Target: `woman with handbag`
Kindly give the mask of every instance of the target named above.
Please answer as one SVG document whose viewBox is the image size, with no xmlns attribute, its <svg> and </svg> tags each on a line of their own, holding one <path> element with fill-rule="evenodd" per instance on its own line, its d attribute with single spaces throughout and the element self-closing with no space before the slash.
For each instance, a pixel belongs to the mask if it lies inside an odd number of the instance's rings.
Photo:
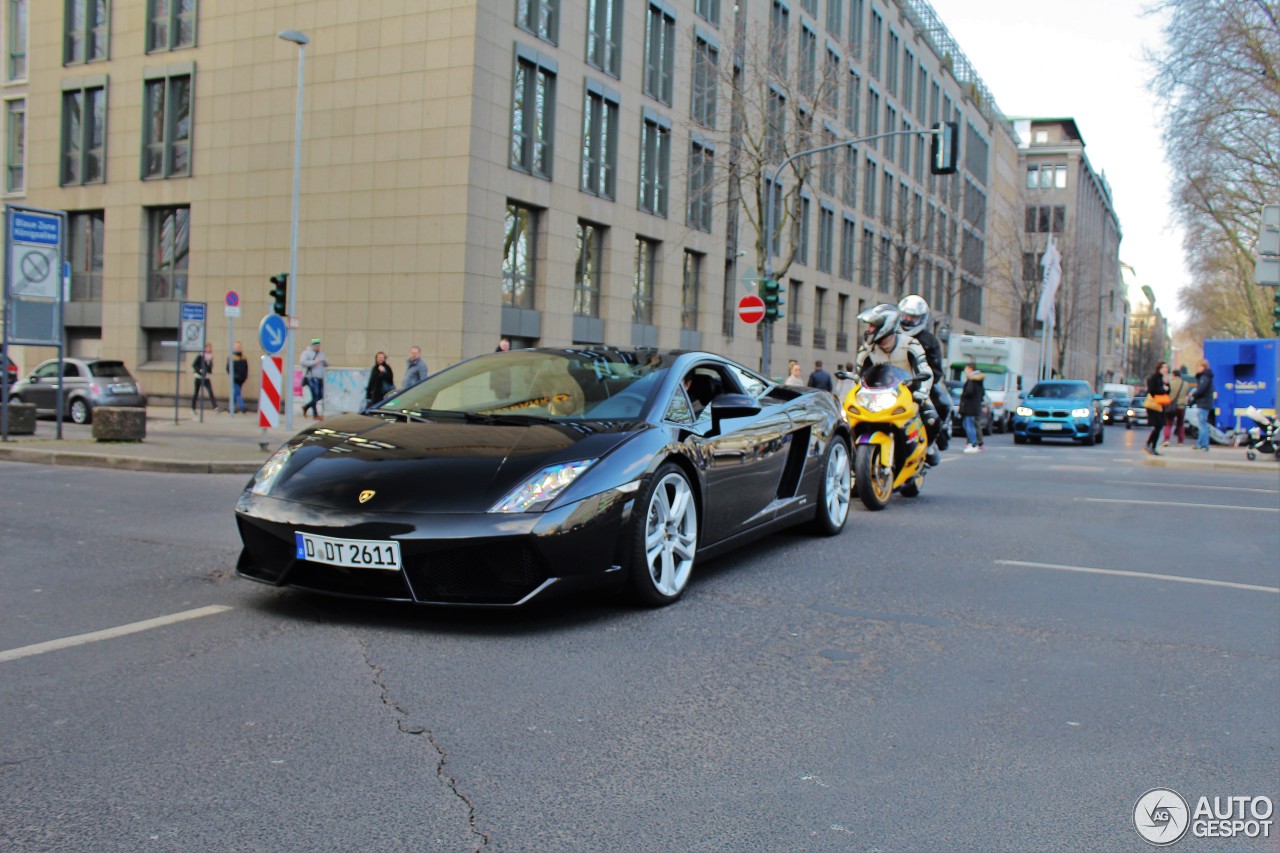
<svg viewBox="0 0 1280 853">
<path fill-rule="evenodd" d="M 366 389 L 366 400 L 367 406 L 375 405 L 396 388 L 392 367 L 387 363 L 385 353 L 380 351 L 375 356 L 375 363 L 371 369 Z"/>
<path fill-rule="evenodd" d="M 1144 406 L 1148 411 L 1148 418 L 1153 428 L 1143 450 L 1150 455 L 1159 455 L 1158 444 L 1164 424 L 1164 408 L 1171 404 L 1168 363 L 1159 360 L 1153 372 L 1147 379 L 1146 384 L 1148 393 Z"/>
</svg>

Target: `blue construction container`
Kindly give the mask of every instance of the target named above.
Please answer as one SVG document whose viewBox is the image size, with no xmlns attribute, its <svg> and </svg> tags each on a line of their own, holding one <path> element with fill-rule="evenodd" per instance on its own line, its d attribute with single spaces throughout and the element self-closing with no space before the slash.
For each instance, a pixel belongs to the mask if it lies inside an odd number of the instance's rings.
<svg viewBox="0 0 1280 853">
<path fill-rule="evenodd" d="M 1247 428 L 1255 424 L 1243 414 L 1251 405 L 1269 415 L 1276 414 L 1277 350 L 1277 338 L 1265 339 L 1209 339 L 1204 342 L 1204 355 L 1215 375 L 1215 424 L 1220 429 L 1231 429 L 1238 425 Z"/>
</svg>

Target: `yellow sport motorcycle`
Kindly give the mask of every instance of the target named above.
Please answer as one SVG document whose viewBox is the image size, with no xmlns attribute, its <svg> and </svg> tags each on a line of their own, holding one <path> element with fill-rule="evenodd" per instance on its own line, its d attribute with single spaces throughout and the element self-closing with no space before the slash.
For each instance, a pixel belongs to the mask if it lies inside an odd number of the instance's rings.
<svg viewBox="0 0 1280 853">
<path fill-rule="evenodd" d="M 844 417 L 852 429 L 854 453 L 854 491 L 869 510 L 882 510 L 894 490 L 906 497 L 918 497 L 925 476 L 928 441 L 918 405 L 912 395 L 912 387 L 921 379 L 892 364 L 872 365 L 857 381 L 844 400 Z"/>
</svg>

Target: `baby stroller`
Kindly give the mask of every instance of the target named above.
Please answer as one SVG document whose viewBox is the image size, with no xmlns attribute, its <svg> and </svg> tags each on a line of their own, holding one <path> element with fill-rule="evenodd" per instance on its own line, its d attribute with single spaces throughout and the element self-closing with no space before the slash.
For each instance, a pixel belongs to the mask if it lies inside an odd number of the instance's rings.
<svg viewBox="0 0 1280 853">
<path fill-rule="evenodd" d="M 1248 430 L 1248 439 L 1246 445 L 1246 457 L 1250 460 L 1255 460 L 1259 453 L 1274 455 L 1276 459 L 1280 461 L 1280 421 L 1274 416 L 1268 416 L 1251 405 L 1245 412 L 1245 416 L 1254 421 L 1256 425 Z"/>
</svg>

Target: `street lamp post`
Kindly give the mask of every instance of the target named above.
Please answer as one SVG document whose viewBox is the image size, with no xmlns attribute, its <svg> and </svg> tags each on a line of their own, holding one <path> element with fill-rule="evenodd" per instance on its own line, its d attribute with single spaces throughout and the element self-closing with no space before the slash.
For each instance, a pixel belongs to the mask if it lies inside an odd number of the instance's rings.
<svg viewBox="0 0 1280 853">
<path fill-rule="evenodd" d="M 285 404 L 285 425 L 288 430 L 294 429 L 293 368 L 296 352 L 296 340 L 294 324 L 296 302 L 298 287 L 297 264 L 299 217 L 300 174 L 304 79 L 305 47 L 310 41 L 304 33 L 294 30 L 286 30 L 277 34 L 281 39 L 298 45 L 297 93 L 295 115 L 295 140 L 292 191 L 289 278 L 291 285 L 288 289 L 287 308 L 289 321 L 287 331 L 287 344 L 288 360 L 285 366 L 284 398 Z"/>
<path fill-rule="evenodd" d="M 903 135 L 926 135 L 942 139 L 948 132 L 947 123 L 941 123 L 928 130 L 892 131 L 815 147 L 797 152 L 785 158 L 776 168 L 766 189 L 767 195 L 762 219 L 764 236 L 764 267 L 763 276 L 766 281 L 773 279 L 773 264 L 772 260 L 774 195 L 783 169 L 799 158 L 833 149 L 854 146 L 861 143 L 887 137 Z M 771 356 L 772 322 L 766 319 L 761 335 L 762 350 L 760 372 L 767 378 Z M 931 163 L 931 170 L 936 174 L 948 172 L 938 170 L 938 163 Z M 947 151 L 945 155 L 948 159 L 954 159 L 954 151 Z M 954 163 L 947 164 L 954 170 Z"/>
</svg>

